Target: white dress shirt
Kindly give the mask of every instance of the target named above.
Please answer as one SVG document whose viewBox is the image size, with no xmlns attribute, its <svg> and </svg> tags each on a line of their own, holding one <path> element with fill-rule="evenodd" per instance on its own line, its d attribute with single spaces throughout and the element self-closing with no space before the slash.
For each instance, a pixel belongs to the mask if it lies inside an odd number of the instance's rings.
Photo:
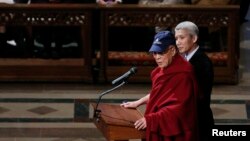
<svg viewBox="0 0 250 141">
<path fill-rule="evenodd" d="M 185 54 L 185 57 L 187 61 L 189 61 L 197 50 L 199 49 L 199 46 L 197 46 L 196 49 L 194 49 L 191 53 L 187 54 Z"/>
</svg>

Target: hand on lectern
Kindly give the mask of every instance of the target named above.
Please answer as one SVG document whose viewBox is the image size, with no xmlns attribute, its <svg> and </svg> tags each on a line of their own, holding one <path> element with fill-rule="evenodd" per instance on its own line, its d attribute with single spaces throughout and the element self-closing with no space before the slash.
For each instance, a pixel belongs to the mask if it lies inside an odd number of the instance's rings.
<svg viewBox="0 0 250 141">
<path fill-rule="evenodd" d="M 146 129 L 147 126 L 145 117 L 142 118 L 138 120 L 134 123 L 136 129 L 141 130 Z"/>
</svg>

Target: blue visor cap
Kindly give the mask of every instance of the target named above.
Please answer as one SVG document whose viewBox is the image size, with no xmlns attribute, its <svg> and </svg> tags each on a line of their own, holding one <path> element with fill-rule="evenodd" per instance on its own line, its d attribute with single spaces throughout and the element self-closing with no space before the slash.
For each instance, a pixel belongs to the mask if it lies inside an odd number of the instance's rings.
<svg viewBox="0 0 250 141">
<path fill-rule="evenodd" d="M 166 51 L 167 48 L 171 45 L 175 45 L 175 38 L 173 34 L 169 31 L 163 31 L 159 32 L 155 35 L 153 43 L 149 51 L 150 52 L 162 52 Z"/>
</svg>

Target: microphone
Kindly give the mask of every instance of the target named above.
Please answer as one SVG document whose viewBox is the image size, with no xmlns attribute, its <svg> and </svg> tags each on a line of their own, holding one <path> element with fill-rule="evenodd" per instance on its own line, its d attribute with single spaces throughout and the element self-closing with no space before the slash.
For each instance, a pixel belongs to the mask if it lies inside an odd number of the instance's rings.
<svg viewBox="0 0 250 141">
<path fill-rule="evenodd" d="M 116 79 L 112 81 L 112 85 L 115 85 L 127 80 L 129 77 L 137 72 L 137 67 L 132 67 L 129 71 L 124 74 Z"/>
<path fill-rule="evenodd" d="M 99 95 L 99 99 L 98 97 L 97 103 L 94 110 L 94 119 L 95 117 L 97 121 L 99 121 L 101 110 L 98 109 L 98 107 L 102 97 L 107 94 L 113 91 L 122 86 L 126 83 L 126 81 L 129 77 L 137 72 L 137 68 L 136 67 L 132 67 L 130 70 L 118 78 L 112 81 L 112 83 L 113 85 L 117 84 L 119 84 L 114 87 L 106 91 L 105 91 Z"/>
<path fill-rule="evenodd" d="M 102 111 L 98 109 L 98 106 L 100 102 L 102 97 L 107 94 L 111 92 L 124 85 L 125 83 L 125 81 L 123 81 L 123 82 L 118 85 L 117 85 L 114 87 L 106 91 L 105 91 L 99 95 L 99 97 L 96 105 L 94 111 L 94 117 L 95 117 L 98 122 L 100 117 L 99 116 L 101 112 Z"/>
</svg>

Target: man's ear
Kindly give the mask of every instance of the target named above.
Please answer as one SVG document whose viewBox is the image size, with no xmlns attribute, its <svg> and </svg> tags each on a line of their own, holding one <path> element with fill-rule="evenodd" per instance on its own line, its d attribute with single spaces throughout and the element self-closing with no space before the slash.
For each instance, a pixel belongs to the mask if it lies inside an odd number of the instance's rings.
<svg viewBox="0 0 250 141">
<path fill-rule="evenodd" d="M 198 37 L 199 36 L 196 35 L 192 36 L 192 39 L 193 43 L 197 43 L 198 39 Z"/>
<path fill-rule="evenodd" d="M 170 47 L 172 54 L 173 57 L 175 55 L 177 51 L 175 46 L 173 45 L 168 46 Z"/>
</svg>

